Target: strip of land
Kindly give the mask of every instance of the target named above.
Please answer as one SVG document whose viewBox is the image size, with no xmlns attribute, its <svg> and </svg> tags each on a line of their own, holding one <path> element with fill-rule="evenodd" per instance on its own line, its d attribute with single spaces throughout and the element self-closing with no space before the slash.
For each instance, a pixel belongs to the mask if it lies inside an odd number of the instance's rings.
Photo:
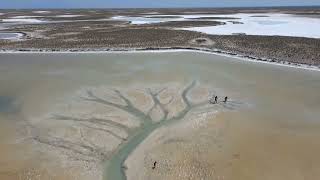
<svg viewBox="0 0 320 180">
<path fill-rule="evenodd" d="M 225 22 L 218 20 L 224 17 L 212 17 L 218 15 L 231 15 L 235 13 L 262 13 L 259 17 L 264 18 L 263 13 L 287 13 L 298 16 L 308 16 L 316 17 L 320 12 L 319 8 L 276 9 L 260 8 L 256 9 L 150 9 L 128 10 L 59 10 L 33 11 L 23 10 L 19 11 L 1 10 L 0 19 L 29 19 L 36 18 L 43 23 L 0 23 L 4 28 L 0 32 L 11 33 L 18 33 L 23 34 L 22 38 L 13 40 L 11 39 L 4 39 L 0 40 L 0 51 L 5 52 L 13 51 L 22 52 L 28 51 L 33 52 L 50 52 L 115 51 L 144 50 L 171 49 L 189 49 L 206 51 L 238 56 L 256 60 L 283 63 L 281 64 L 312 66 L 320 68 L 320 39 L 300 37 L 278 36 L 264 36 L 237 34 L 235 35 L 211 35 L 198 32 L 183 30 L 178 29 L 183 28 L 209 26 L 223 26 Z M 111 18 L 116 16 L 143 17 L 147 19 L 154 17 L 172 19 L 171 21 L 137 24 L 132 24 L 130 20 L 126 21 Z M 184 15 L 192 15 L 201 14 L 208 18 L 187 18 L 181 21 L 174 20 Z"/>
</svg>

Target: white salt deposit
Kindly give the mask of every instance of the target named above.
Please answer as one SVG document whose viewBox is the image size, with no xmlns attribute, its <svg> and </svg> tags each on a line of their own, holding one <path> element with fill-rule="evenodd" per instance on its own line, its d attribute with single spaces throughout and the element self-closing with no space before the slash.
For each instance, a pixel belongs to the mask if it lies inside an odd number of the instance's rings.
<svg viewBox="0 0 320 180">
<path fill-rule="evenodd" d="M 286 36 L 305 37 L 316 38 L 320 38 L 320 19 L 317 18 L 301 17 L 285 14 L 236 14 L 232 15 L 212 15 L 218 17 L 236 17 L 242 19 L 236 20 L 218 20 L 227 23 L 226 25 L 201 27 L 183 28 L 181 29 L 207 33 L 207 34 L 228 35 L 242 33 L 249 35 L 267 35 L 274 36 L 272 35 Z M 183 16 L 186 18 L 196 18 L 200 16 L 195 15 L 193 16 Z M 238 21 L 244 24 L 234 24 L 228 21 Z M 211 17 L 206 15 L 205 17 Z M 262 17 L 263 16 L 269 16 L 267 17 Z M 260 15 L 261 17 L 256 17 Z"/>
<path fill-rule="evenodd" d="M 155 14 L 159 14 L 159 12 L 146 12 L 148 13 L 144 13 L 142 14 L 150 15 Z"/>
<path fill-rule="evenodd" d="M 172 21 L 183 21 L 192 19 L 197 20 L 193 18 L 213 17 L 217 17 L 240 18 L 238 19 L 206 19 L 206 21 L 216 21 L 225 22 L 227 25 L 199 27 L 183 28 L 181 29 L 186 30 L 201 32 L 209 34 L 226 35 L 238 34 L 259 35 L 270 35 L 302 37 L 316 38 L 320 38 L 320 18 L 302 17 L 287 14 L 273 13 L 256 14 L 252 13 L 241 13 L 237 14 L 203 14 L 181 15 L 166 15 L 169 16 L 179 16 L 182 18 L 158 18 L 158 16 L 167 16 L 165 15 L 152 15 L 140 17 L 118 16 L 111 18 L 117 20 L 129 21 L 133 24 L 137 25 L 146 24 L 158 23 Z M 241 22 L 239 23 L 233 23 L 232 21 Z"/>
<path fill-rule="evenodd" d="M 54 17 L 62 17 L 66 18 L 79 17 L 84 16 L 82 15 L 71 15 L 67 14 L 69 15 L 58 15 Z"/>
<path fill-rule="evenodd" d="M 152 16 L 138 17 L 120 16 L 115 16 L 111 19 L 125 21 L 130 21 L 132 25 L 133 24 L 138 25 L 145 24 L 149 24 L 165 22 L 172 21 L 182 21 L 186 19 L 182 18 L 159 18 L 156 16 Z M 154 17 L 156 18 L 151 18 Z"/>
<path fill-rule="evenodd" d="M 19 23 L 39 23 L 46 22 L 38 19 L 31 19 L 25 18 L 27 19 L 23 18 L 12 18 L 8 19 L 2 19 L 2 22 L 6 22 Z"/>
<path fill-rule="evenodd" d="M 31 18 L 35 18 L 44 17 L 42 16 L 15 16 L 11 17 L 8 18 L 12 19 L 20 19 Z"/>
<path fill-rule="evenodd" d="M 37 13 L 42 14 L 50 13 L 50 11 L 33 11 L 33 13 Z"/>
<path fill-rule="evenodd" d="M 178 15 L 146 15 L 141 17 L 119 16 L 112 17 L 113 20 L 129 21 L 133 24 L 137 25 L 158 23 L 172 21 L 184 21 L 196 18 L 211 17 L 229 17 L 240 18 L 238 19 L 208 19 L 205 21 L 216 21 L 225 22 L 225 25 L 213 26 L 200 27 L 180 28 L 180 29 L 200 32 L 209 34 L 226 35 L 238 34 L 257 35 L 270 35 L 302 37 L 316 38 L 320 38 L 320 18 L 302 17 L 287 14 L 273 13 L 258 14 L 242 13 L 237 14 L 222 14 L 218 15 L 206 14 Z M 30 23 L 40 23 L 46 21 L 39 20 L 40 16 L 17 16 L 1 20 L 3 22 Z M 65 14 L 54 16 L 57 17 L 62 17 L 69 18 L 83 16 L 78 14 Z M 180 16 L 176 18 L 167 18 L 164 16 Z M 241 22 L 239 23 L 233 23 L 232 21 Z M 39 12 L 38 10 L 33 12 Z"/>
</svg>

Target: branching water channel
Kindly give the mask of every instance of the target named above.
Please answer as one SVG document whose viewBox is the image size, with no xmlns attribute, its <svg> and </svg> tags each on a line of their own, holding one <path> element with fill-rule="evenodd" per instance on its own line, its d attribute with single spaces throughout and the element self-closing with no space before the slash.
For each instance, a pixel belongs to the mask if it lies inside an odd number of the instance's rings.
<svg viewBox="0 0 320 180">
<path fill-rule="evenodd" d="M 97 96 L 91 91 L 87 91 L 86 96 L 81 98 L 85 101 L 96 103 L 115 108 L 133 116 L 140 121 L 139 127 L 132 128 L 112 120 L 95 118 L 85 119 L 76 118 L 71 116 L 55 115 L 53 118 L 57 120 L 68 121 L 73 121 L 83 123 L 87 123 L 86 127 L 94 130 L 103 131 L 122 141 L 110 157 L 106 157 L 107 153 L 103 150 L 87 140 L 82 136 L 83 142 L 79 143 L 71 142 L 51 137 L 47 137 L 35 136 L 34 140 L 44 144 L 73 151 L 76 154 L 80 154 L 84 161 L 90 161 L 92 157 L 96 157 L 100 159 L 106 159 L 107 165 L 105 175 L 105 179 L 122 180 L 126 180 L 125 169 L 124 163 L 127 158 L 138 146 L 141 143 L 153 132 L 158 128 L 169 124 L 170 123 L 184 119 L 191 110 L 203 107 L 208 105 L 208 100 L 195 103 L 188 98 L 190 91 L 196 86 L 197 82 L 194 81 L 184 88 L 181 93 L 180 98 L 184 104 L 184 108 L 169 118 L 170 109 L 166 106 L 173 101 L 173 97 L 167 102 L 162 102 L 159 97 L 160 94 L 166 91 L 166 87 L 156 91 L 149 89 L 145 90 L 152 100 L 153 104 L 148 110 L 147 112 L 144 112 L 134 105 L 132 101 L 121 92 L 118 90 L 113 90 L 114 94 L 124 103 L 116 103 Z M 160 120 L 156 120 L 150 115 L 156 108 L 160 109 L 162 115 Z M 116 133 L 105 128 L 106 127 L 113 127 L 126 133 L 128 137 L 123 137 Z M 208 110 L 213 109 L 211 105 Z M 99 127 L 93 125 L 98 125 Z"/>
<path fill-rule="evenodd" d="M 165 106 L 166 104 L 161 103 L 157 96 L 165 89 L 162 89 L 157 92 L 148 91 L 153 100 L 154 104 L 146 114 L 134 107 L 131 102 L 120 94 L 118 95 L 126 102 L 127 106 L 121 106 L 104 102 L 106 104 L 120 108 L 135 116 L 141 120 L 142 124 L 136 131 L 132 133 L 131 138 L 130 138 L 120 146 L 115 154 L 108 163 L 107 172 L 107 178 L 114 179 L 125 180 L 126 178 L 124 171 L 125 167 L 123 166 L 124 162 L 132 151 L 143 141 L 156 129 L 169 123 L 176 121 L 181 120 L 186 116 L 188 112 L 195 108 L 203 106 L 209 103 L 207 101 L 201 102 L 196 104 L 191 102 L 187 97 L 189 92 L 196 84 L 195 80 L 188 86 L 184 89 L 181 95 L 182 99 L 185 104 L 185 108 L 181 111 L 175 116 L 168 118 L 169 110 Z M 149 113 L 157 106 L 159 106 L 163 114 L 163 116 L 160 121 L 156 122 L 153 121 Z M 91 99 L 90 100 L 96 101 L 99 99 Z"/>
</svg>

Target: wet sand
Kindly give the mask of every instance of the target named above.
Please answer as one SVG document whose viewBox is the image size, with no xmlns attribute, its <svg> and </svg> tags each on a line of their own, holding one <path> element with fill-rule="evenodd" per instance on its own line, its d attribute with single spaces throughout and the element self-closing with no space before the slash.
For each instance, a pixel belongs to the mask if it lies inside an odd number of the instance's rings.
<svg viewBox="0 0 320 180">
<path fill-rule="evenodd" d="M 85 117 L 89 114 L 104 116 L 111 115 L 123 116 L 122 112 L 96 105 L 85 103 L 79 99 L 89 89 L 101 97 L 110 98 L 103 94 L 111 89 L 118 89 L 125 93 L 142 110 L 148 109 L 150 99 L 145 99 L 146 94 L 141 93 L 140 89 L 164 87 L 170 88 L 170 92 L 178 93 L 195 79 L 198 83 L 190 98 L 196 101 L 198 96 L 203 98 L 208 96 L 206 89 L 220 97 L 227 95 L 231 98 L 229 106 L 218 105 L 214 107 L 212 113 L 204 117 L 201 112 L 191 113 L 182 120 L 156 130 L 133 151 L 125 162 L 127 179 L 134 179 L 249 179 L 314 179 L 319 177 L 320 161 L 317 154 L 320 148 L 320 144 L 316 141 L 319 137 L 319 121 L 320 97 L 317 90 L 320 89 L 320 76 L 319 72 L 252 62 L 241 61 L 228 57 L 190 52 L 168 52 L 164 53 L 68 54 L 0 54 L 0 84 L 0 96 L 9 98 L 3 98 L 0 110 L 1 136 L 1 149 L 8 150 L 0 154 L 0 179 L 18 179 L 25 174 L 42 174 L 42 179 L 74 179 L 79 178 L 84 179 L 101 178 L 112 151 L 117 148 L 119 141 L 106 135 L 102 135 L 94 131 L 83 132 L 87 138 L 106 151 L 106 159 L 91 158 L 90 164 L 72 159 L 72 153 L 27 138 L 29 128 L 26 124 L 31 124 L 41 130 L 40 137 L 49 137 L 47 133 L 41 132 L 48 130 L 49 134 L 70 140 L 78 141 L 80 124 L 73 122 L 56 122 L 49 118 L 56 113 Z M 140 123 L 123 118 L 116 119 L 130 127 L 136 127 Z M 171 108 L 178 112 L 181 103 L 173 103 Z M 159 163 L 153 171 L 151 167 L 154 160 Z M 165 93 L 160 100 L 167 101 Z M 115 179 L 108 177 L 107 171 L 105 179 Z M 126 136 L 116 131 L 118 135 Z"/>
<path fill-rule="evenodd" d="M 200 128 L 193 133 L 183 131 L 184 124 L 178 125 L 173 130 L 163 129 L 160 134 L 167 134 L 166 138 L 159 142 L 156 137 L 151 137 L 133 153 L 132 158 L 126 163 L 130 164 L 128 172 L 130 179 L 197 179 L 201 177 L 208 179 L 313 179 L 319 176 L 320 160 L 317 155 L 320 145 L 316 140 L 320 135 L 318 131 L 319 127 L 319 96 L 315 91 L 320 88 L 319 73 L 315 72 L 303 71 L 269 65 L 249 64 L 242 66 L 238 64 L 233 68 L 220 67 L 216 64 L 211 70 L 216 75 L 211 79 L 225 79 L 223 88 L 225 92 L 234 93 L 233 97 L 239 95 L 252 105 L 248 108 L 234 112 L 220 113 L 216 118 L 209 118 L 204 128 Z M 143 167 L 139 174 L 134 171 L 130 171 L 130 167 L 134 167 L 138 164 Z M 158 162 L 158 168 L 154 170 L 151 169 L 153 160 Z M 140 154 L 141 158 L 133 157 Z M 169 141 L 174 143 L 165 143 Z"/>
</svg>

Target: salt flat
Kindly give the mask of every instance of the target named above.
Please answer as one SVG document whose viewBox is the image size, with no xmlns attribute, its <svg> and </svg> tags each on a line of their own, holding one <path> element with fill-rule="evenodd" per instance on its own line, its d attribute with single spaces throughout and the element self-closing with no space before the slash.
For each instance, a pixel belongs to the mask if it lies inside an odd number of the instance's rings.
<svg viewBox="0 0 320 180">
<path fill-rule="evenodd" d="M 84 15 L 72 14 L 66 14 L 64 15 L 57 15 L 54 17 L 64 17 L 68 18 L 77 17 L 83 16 Z"/>
<path fill-rule="evenodd" d="M 13 16 L 9 18 L 12 19 L 23 19 L 36 18 L 40 18 L 44 16 Z"/>
<path fill-rule="evenodd" d="M 33 13 L 46 14 L 52 12 L 50 11 L 33 11 Z"/>
<path fill-rule="evenodd" d="M 231 180 L 247 180 L 248 174 L 254 179 L 287 179 L 298 180 L 302 177 L 312 180 L 320 176 L 320 158 L 314 155 L 320 150 L 319 118 L 320 98 L 318 91 L 320 87 L 320 72 L 246 61 L 223 56 L 183 51 L 184 52 L 104 53 L 33 53 L 0 54 L 0 135 L 0 145 L 2 150 L 0 154 L 0 179 L 18 178 L 26 174 L 32 179 L 38 177 L 42 179 L 103 179 L 123 180 L 123 172 L 127 174 L 127 179 L 197 179 L 201 177 L 216 179 L 223 176 Z M 219 104 L 209 105 L 207 100 L 213 95 L 219 96 Z M 169 123 L 162 126 L 157 125 L 164 117 Z M 229 103 L 221 102 L 225 95 L 229 97 Z M 153 161 L 159 162 L 157 168 L 152 170 Z M 204 102 L 205 107 L 193 105 Z M 266 176 L 261 177 L 261 172 L 268 172 Z M 182 112 L 188 112 L 184 117 Z"/>
<path fill-rule="evenodd" d="M 235 21 L 241 22 L 243 24 L 237 24 L 224 20 L 227 24 L 222 26 L 208 27 L 201 27 L 185 28 L 185 30 L 192 30 L 196 31 L 210 34 L 225 35 L 239 34 L 243 33 L 249 35 L 287 36 L 299 37 L 320 38 L 320 32 L 317 30 L 320 29 L 320 18 L 301 17 L 285 14 L 266 14 L 245 14 L 223 15 L 216 16 L 219 17 L 223 16 L 228 17 L 236 17 L 241 19 Z M 198 16 L 191 16 L 194 17 L 200 17 Z M 307 27 L 313 27 L 311 28 L 305 28 Z"/>
<path fill-rule="evenodd" d="M 142 25 L 155 24 L 173 21 L 186 21 L 190 20 L 197 21 L 216 21 L 225 23 L 224 25 L 214 26 L 206 26 L 196 27 L 198 26 L 183 28 L 176 28 L 179 29 L 200 32 L 215 35 L 226 35 L 243 34 L 252 35 L 275 36 L 307 37 L 308 38 L 320 38 L 320 23 L 320 19 L 312 16 L 300 16 L 291 14 L 277 13 L 246 13 L 224 14 L 204 14 L 198 11 L 199 15 L 195 12 L 190 15 L 180 14 L 163 14 L 160 15 L 152 13 L 138 16 L 130 16 L 116 15 L 110 18 L 99 19 L 102 21 L 105 20 L 129 21 L 133 25 Z M 60 14 L 47 16 L 43 13 L 48 11 L 40 11 L 41 16 L 35 15 L 22 15 L 1 19 L 4 23 L 50 23 L 50 21 L 44 21 L 43 18 L 49 18 L 53 17 L 62 18 L 71 18 L 69 19 L 85 16 L 84 14 Z M 311 28 L 305 28 L 307 27 L 313 27 Z"/>
<path fill-rule="evenodd" d="M 25 18 L 14 18 L 6 19 L 2 19 L 2 22 L 9 23 L 41 23 L 45 21 L 43 21 L 38 19 L 32 18 L 27 18 L 23 17 Z"/>
<path fill-rule="evenodd" d="M 147 18 L 147 16 L 145 17 L 136 17 L 120 16 L 115 16 L 110 19 L 116 20 L 129 21 L 130 21 L 130 23 L 135 25 L 148 24 L 158 23 L 171 21 L 172 20 L 183 20 L 183 18 L 178 19 L 174 19 L 158 18 Z M 150 17 L 154 17 L 156 16 L 152 16 Z"/>
<path fill-rule="evenodd" d="M 208 14 L 178 15 L 173 14 L 171 15 L 157 15 L 137 17 L 121 16 L 116 16 L 112 19 L 129 21 L 133 24 L 139 25 L 140 24 L 152 24 L 173 21 L 183 21 L 192 19 L 203 20 L 207 17 L 209 21 L 218 21 L 226 23 L 225 25 L 216 26 L 181 28 L 184 30 L 188 30 L 200 32 L 209 34 L 222 35 L 244 34 L 251 35 L 283 36 L 302 37 L 316 38 L 320 38 L 320 31 L 317 30 L 320 29 L 320 18 L 304 17 L 294 15 L 277 13 L 238 13 L 236 14 L 213 14 L 215 15 Z M 180 18 L 165 18 L 165 16 L 180 16 Z M 233 18 L 237 18 L 234 20 L 228 19 L 224 19 L 222 17 Z M 222 19 L 209 19 L 215 17 L 222 18 Z M 307 27 L 314 27 L 312 28 L 305 28 Z M 164 18 L 158 18 L 159 16 Z"/>
</svg>

